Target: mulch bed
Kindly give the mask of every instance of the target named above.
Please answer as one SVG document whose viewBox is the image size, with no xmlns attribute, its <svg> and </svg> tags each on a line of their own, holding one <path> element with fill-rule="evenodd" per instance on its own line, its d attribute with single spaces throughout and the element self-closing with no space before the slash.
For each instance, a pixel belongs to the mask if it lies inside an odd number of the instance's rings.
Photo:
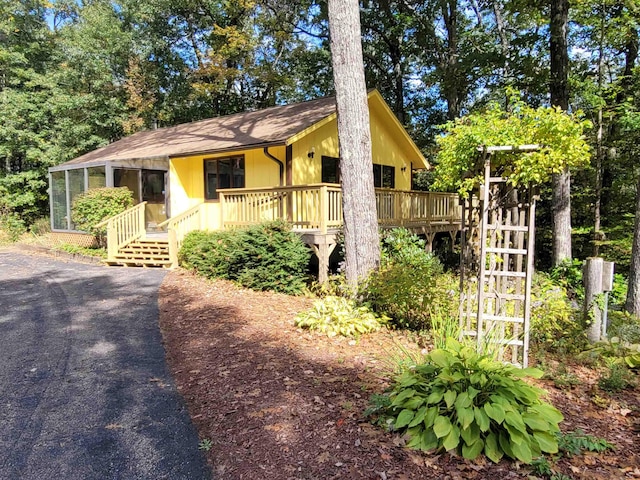
<svg viewBox="0 0 640 480">
<path fill-rule="evenodd" d="M 503 461 L 496 465 L 482 458 L 471 463 L 451 453 L 427 454 L 403 448 L 405 440 L 371 425 L 363 415 L 372 393 L 381 393 L 387 385 L 396 363 L 406 352 L 420 350 L 409 336 L 395 332 L 383 331 L 354 340 L 326 336 L 297 329 L 293 323 L 294 314 L 312 305 L 312 299 L 245 290 L 225 281 L 212 282 L 182 271 L 169 273 L 162 287 L 160 301 L 161 323 L 169 365 L 201 438 L 212 443 L 207 455 L 216 479 L 425 479 L 493 479 L 532 478 L 531 467 L 515 462 Z M 560 459 L 554 469 L 574 478 L 589 479 L 640 478 L 639 440 L 640 398 L 638 388 L 613 396 L 597 391 L 597 377 L 591 369 L 575 366 L 570 368 L 580 377 L 580 384 L 572 389 L 557 389 L 551 381 L 543 381 L 542 386 L 550 392 L 549 400 L 565 414 L 564 431 L 580 429 L 588 434 L 604 438 L 616 446 L 615 451 Z"/>
</svg>

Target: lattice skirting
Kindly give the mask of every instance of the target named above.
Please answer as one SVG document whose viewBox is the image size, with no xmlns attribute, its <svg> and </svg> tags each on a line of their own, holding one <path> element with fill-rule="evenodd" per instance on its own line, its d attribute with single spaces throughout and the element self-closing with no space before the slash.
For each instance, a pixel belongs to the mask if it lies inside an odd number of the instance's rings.
<svg viewBox="0 0 640 480">
<path fill-rule="evenodd" d="M 97 247 L 97 242 L 95 236 L 87 234 L 81 233 L 59 232 L 51 232 L 50 237 L 52 244 L 72 244 L 77 245 L 81 247 Z"/>
</svg>

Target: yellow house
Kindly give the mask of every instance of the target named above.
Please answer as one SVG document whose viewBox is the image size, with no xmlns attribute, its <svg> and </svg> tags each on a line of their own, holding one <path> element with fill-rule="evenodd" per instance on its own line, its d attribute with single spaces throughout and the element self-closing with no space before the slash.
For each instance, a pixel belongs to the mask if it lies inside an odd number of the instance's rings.
<svg viewBox="0 0 640 480">
<path fill-rule="evenodd" d="M 138 206 L 109 221 L 109 259 L 114 263 L 154 263 L 152 243 L 164 251 L 168 241 L 169 258 L 157 263 L 174 264 L 178 248 L 185 234 L 192 229 L 218 229 L 280 218 L 287 219 L 313 248 L 323 264 L 335 244 L 335 230 L 342 222 L 339 158 L 335 98 L 329 97 L 310 101 L 210 119 L 155 130 L 140 132 L 50 169 L 51 222 L 53 232 L 76 232 L 69 213 L 75 195 L 95 187 L 129 187 Z M 429 223 L 442 222 L 452 225 L 453 216 L 460 217 L 453 196 L 412 191 L 412 170 L 428 167 L 425 159 L 376 89 L 368 94 L 372 143 L 372 165 L 379 218 L 382 225 L 424 226 Z M 134 258 L 131 242 L 146 242 L 147 258 Z M 162 240 L 161 235 L 148 233 L 167 231 L 168 240 Z"/>
</svg>

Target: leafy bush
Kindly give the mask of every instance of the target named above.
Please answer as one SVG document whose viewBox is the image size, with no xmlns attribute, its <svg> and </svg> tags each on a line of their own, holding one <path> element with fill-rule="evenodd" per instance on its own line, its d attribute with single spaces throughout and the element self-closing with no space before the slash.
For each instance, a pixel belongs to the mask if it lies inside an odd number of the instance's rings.
<svg viewBox="0 0 640 480">
<path fill-rule="evenodd" d="M 618 337 L 622 343 L 636 344 L 640 344 L 640 319 L 631 315 L 624 311 L 609 310 L 608 315 L 609 325 L 607 333 L 609 337 Z"/>
<path fill-rule="evenodd" d="M 535 273 L 532 289 L 531 320 L 530 338 L 540 348 L 552 351 L 571 352 L 579 351 L 587 344 L 586 337 L 582 323 L 579 319 L 581 312 L 572 306 L 572 302 L 569 300 L 566 288 L 551 276 L 543 273 Z"/>
<path fill-rule="evenodd" d="M 296 326 L 320 331 L 331 337 L 338 335 L 351 337 L 376 331 L 387 321 L 387 317 L 379 317 L 366 306 L 358 306 L 355 301 L 342 297 L 328 296 L 315 302 L 313 308 L 297 315 L 295 321 Z"/>
<path fill-rule="evenodd" d="M 549 274 L 549 278 L 566 289 L 572 299 L 582 303 L 584 299 L 584 287 L 582 279 L 582 261 L 577 259 L 566 259 L 562 261 L 560 265 L 554 267 Z"/>
<path fill-rule="evenodd" d="M 4 239 L 9 242 L 16 242 L 26 231 L 26 227 L 22 219 L 17 215 L 13 213 L 8 213 L 0 215 L 0 242 Z"/>
<path fill-rule="evenodd" d="M 365 296 L 376 311 L 389 316 L 396 327 L 417 330 L 427 330 L 430 326 L 430 317 L 433 312 L 450 312 L 458 310 L 458 298 L 459 282 L 452 274 L 444 273 L 442 265 L 437 258 L 424 250 L 424 241 L 405 229 L 394 229 L 385 233 L 382 240 L 383 264 L 378 272 L 372 275 L 366 287 Z"/>
<path fill-rule="evenodd" d="M 423 450 L 456 450 L 466 458 L 473 459 L 483 453 L 495 463 L 505 456 L 528 463 L 543 452 L 554 453 L 558 451 L 558 423 L 563 420 L 562 413 L 541 399 L 542 390 L 523 381 L 522 377 L 529 376 L 540 378 L 542 371 L 534 369 L 522 369 L 494 361 L 470 348 L 450 339 L 446 349 L 436 349 L 426 355 L 425 362 L 403 373 L 398 379 L 389 396 L 390 405 L 379 412 L 393 429 L 406 433 L 410 438 L 407 446 Z"/>
<path fill-rule="evenodd" d="M 116 215 L 124 211 L 133 206 L 133 193 L 126 187 L 112 188 L 97 188 L 89 190 L 75 197 L 71 210 L 71 217 L 76 229 L 82 231 L 95 235 L 99 240 L 100 245 L 104 243 L 105 228 L 96 228 L 96 225 L 108 218 Z"/>
<path fill-rule="evenodd" d="M 37 219 L 30 225 L 29 230 L 34 236 L 39 236 L 47 234 L 51 231 L 51 225 L 49 217 L 42 217 Z"/>
<path fill-rule="evenodd" d="M 598 381 L 598 386 L 603 390 L 610 392 L 617 392 L 626 389 L 635 387 L 635 380 L 628 368 L 626 364 L 625 364 L 609 360 L 606 372 L 601 375 Z"/>
<path fill-rule="evenodd" d="M 222 278 L 235 281 L 248 288 L 256 290 L 270 290 L 292 294 L 299 294 L 306 284 L 306 271 L 311 253 L 299 236 L 295 234 L 285 222 L 275 221 L 252 226 L 247 228 L 224 231 L 205 232 L 199 231 L 189 233 L 185 238 L 179 256 L 181 264 L 186 268 L 192 269 L 200 274 L 209 278 Z"/>
</svg>

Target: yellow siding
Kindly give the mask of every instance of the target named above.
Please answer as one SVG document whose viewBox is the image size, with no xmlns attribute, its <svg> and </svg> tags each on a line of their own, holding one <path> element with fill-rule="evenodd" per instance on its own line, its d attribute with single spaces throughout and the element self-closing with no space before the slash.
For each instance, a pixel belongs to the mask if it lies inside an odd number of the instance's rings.
<svg viewBox="0 0 640 480">
<path fill-rule="evenodd" d="M 372 151 L 373 163 L 395 166 L 396 189 L 405 190 L 411 190 L 411 160 L 418 162 L 410 157 L 411 153 L 408 148 L 404 149 L 400 146 L 404 139 L 393 137 L 394 130 L 391 121 L 382 107 L 378 103 L 376 98 L 370 98 L 370 119 L 372 142 Z M 339 152 L 337 134 L 337 121 L 334 120 L 303 137 L 293 144 L 293 185 L 321 183 L 321 156 L 339 157 Z M 308 153 L 314 149 L 314 159 L 308 158 Z M 403 166 L 407 168 L 402 171 Z"/>
<path fill-rule="evenodd" d="M 189 157 L 175 158 L 170 159 L 170 200 L 171 216 L 175 216 L 200 203 L 205 202 L 204 171 L 204 160 L 220 158 L 237 155 L 245 155 L 245 180 L 247 188 L 278 186 L 280 182 L 278 165 L 264 154 L 263 149 L 252 149 L 213 155 L 198 155 Z M 207 227 L 211 229 L 219 228 L 219 210 L 217 201 L 208 201 L 206 209 L 207 213 Z M 285 147 L 269 147 L 269 152 L 285 164 Z"/>
<path fill-rule="evenodd" d="M 334 120 L 305 136 L 292 145 L 293 183 L 295 185 L 315 184 L 321 182 L 321 156 L 338 157 L 339 153 L 337 131 L 337 122 Z M 313 148 L 314 152 L 314 157 L 309 159 L 308 154 Z"/>
</svg>

